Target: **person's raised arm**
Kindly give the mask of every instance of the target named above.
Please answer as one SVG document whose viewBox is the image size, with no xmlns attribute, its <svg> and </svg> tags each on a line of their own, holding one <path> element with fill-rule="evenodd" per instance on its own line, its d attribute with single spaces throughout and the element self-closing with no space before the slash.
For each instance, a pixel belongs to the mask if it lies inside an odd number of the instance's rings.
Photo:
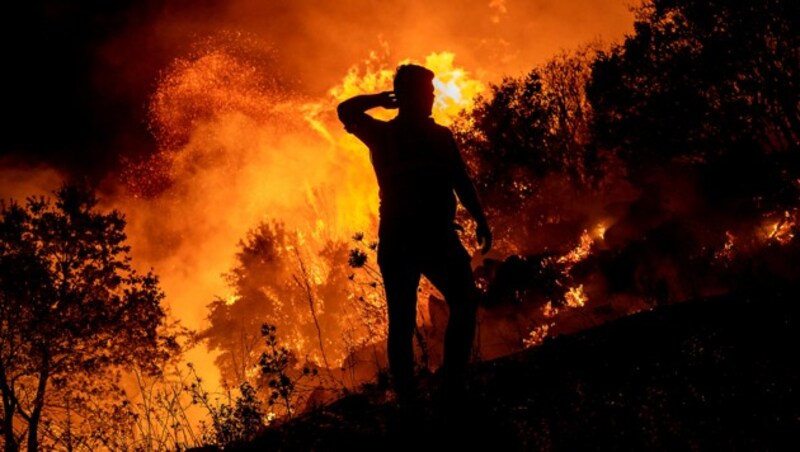
<svg viewBox="0 0 800 452">
<path fill-rule="evenodd" d="M 393 92 L 388 91 L 382 93 L 366 95 L 359 95 L 346 100 L 339 104 L 337 108 L 338 117 L 350 133 L 355 131 L 350 129 L 357 126 L 361 120 L 365 119 L 367 111 L 373 108 L 380 107 L 391 109 L 397 108 L 396 98 Z"/>
<path fill-rule="evenodd" d="M 467 173 L 465 165 L 453 141 L 456 160 L 455 165 L 454 189 L 461 203 L 464 207 L 475 220 L 477 224 L 476 232 L 477 240 L 481 248 L 482 254 L 486 254 L 491 248 L 492 244 L 492 235 L 483 209 L 472 181 Z"/>
</svg>

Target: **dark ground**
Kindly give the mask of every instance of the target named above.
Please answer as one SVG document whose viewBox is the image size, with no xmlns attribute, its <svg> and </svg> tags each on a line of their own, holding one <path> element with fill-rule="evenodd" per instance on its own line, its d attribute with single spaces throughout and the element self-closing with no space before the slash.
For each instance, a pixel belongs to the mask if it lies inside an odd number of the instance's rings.
<svg viewBox="0 0 800 452">
<path fill-rule="evenodd" d="M 435 397 L 436 376 L 423 379 L 426 396 L 410 421 L 402 421 L 394 405 L 377 385 L 345 398 L 324 409 L 265 430 L 258 438 L 233 450 L 679 450 L 800 450 L 800 406 L 797 395 L 800 373 L 796 370 L 798 291 L 770 289 L 688 302 L 644 312 L 577 334 L 549 340 L 541 346 L 515 355 L 472 366 L 470 377 L 470 392 L 462 407 L 443 419 Z"/>
</svg>

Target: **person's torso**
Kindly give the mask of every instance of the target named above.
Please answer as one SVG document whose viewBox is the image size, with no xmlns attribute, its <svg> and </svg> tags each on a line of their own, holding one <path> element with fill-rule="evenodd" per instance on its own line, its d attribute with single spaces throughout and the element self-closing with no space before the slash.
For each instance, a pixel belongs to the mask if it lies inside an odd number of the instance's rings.
<svg viewBox="0 0 800 452">
<path fill-rule="evenodd" d="M 380 213 L 382 221 L 418 219 L 430 223 L 452 223 L 455 213 L 455 197 L 453 191 L 453 169 L 456 163 L 452 160 L 457 157 L 449 130 L 436 124 L 431 120 L 410 124 L 396 119 L 386 123 L 379 143 L 370 151 L 380 190 Z"/>
</svg>

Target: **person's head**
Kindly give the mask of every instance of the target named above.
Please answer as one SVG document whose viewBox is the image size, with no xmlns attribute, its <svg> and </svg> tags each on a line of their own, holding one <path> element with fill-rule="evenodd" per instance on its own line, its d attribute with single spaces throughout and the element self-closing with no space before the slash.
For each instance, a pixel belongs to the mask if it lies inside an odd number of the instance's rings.
<svg viewBox="0 0 800 452">
<path fill-rule="evenodd" d="M 428 69 L 422 66 L 411 64 L 406 64 L 398 67 L 394 79 L 394 90 L 400 112 L 405 115 L 405 114 L 427 118 L 431 115 L 434 98 L 434 90 L 433 83 L 434 73 Z"/>
</svg>

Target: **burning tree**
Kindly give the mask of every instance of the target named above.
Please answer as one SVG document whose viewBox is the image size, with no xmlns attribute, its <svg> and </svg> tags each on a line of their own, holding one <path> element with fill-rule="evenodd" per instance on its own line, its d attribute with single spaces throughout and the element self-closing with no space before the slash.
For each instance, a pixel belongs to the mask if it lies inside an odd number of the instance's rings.
<svg viewBox="0 0 800 452">
<path fill-rule="evenodd" d="M 232 293 L 228 298 L 219 298 L 209 305 L 209 327 L 200 334 L 210 347 L 222 351 L 217 360 L 225 385 L 236 386 L 245 381 L 251 381 L 256 387 L 263 376 L 255 371 L 260 365 L 263 323 L 280 326 L 280 341 L 292 352 L 293 358 L 288 373 L 302 372 L 301 357 L 328 371 L 319 374 L 321 378 L 339 374 L 339 369 L 350 350 L 339 332 L 354 328 L 363 330 L 348 296 L 347 244 L 343 242 L 303 239 L 300 233 L 290 232 L 278 223 L 262 223 L 250 231 L 241 242 L 236 264 L 225 276 Z M 338 386 L 343 386 L 343 381 L 327 381 Z M 359 331 L 357 335 L 364 336 L 367 332 Z"/>
<path fill-rule="evenodd" d="M 96 210 L 97 200 L 90 190 L 65 185 L 55 193 L 55 200 L 31 197 L 22 206 L 13 200 L 0 206 L 0 388 L 3 400 L 2 431 L 7 451 L 17 450 L 27 434 L 27 450 L 38 450 L 41 435 L 46 433 L 52 442 L 69 449 L 87 440 L 71 429 L 76 412 L 88 406 L 100 406 L 117 395 L 121 369 L 133 363 L 155 373 L 156 364 L 175 350 L 174 340 L 159 331 L 166 317 L 160 303 L 163 297 L 156 275 L 151 272 L 140 274 L 133 270 L 124 231 L 125 221 L 119 212 L 101 213 Z M 82 432 L 96 440 L 100 432 Z M 39 431 L 44 422 L 47 432 Z"/>
</svg>

